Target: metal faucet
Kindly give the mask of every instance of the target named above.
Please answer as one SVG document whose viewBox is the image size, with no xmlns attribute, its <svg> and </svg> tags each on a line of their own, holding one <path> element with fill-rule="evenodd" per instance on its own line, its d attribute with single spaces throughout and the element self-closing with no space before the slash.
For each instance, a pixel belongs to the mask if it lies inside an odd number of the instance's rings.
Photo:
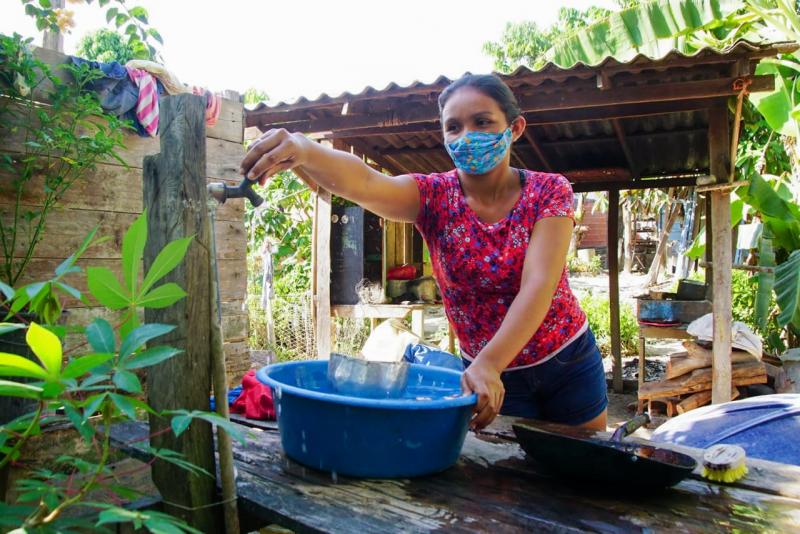
<svg viewBox="0 0 800 534">
<path fill-rule="evenodd" d="M 259 207 L 265 200 L 252 189 L 255 182 L 245 177 L 237 186 L 232 186 L 228 185 L 223 182 L 215 182 L 207 185 L 207 190 L 210 196 L 217 200 L 220 204 L 224 204 L 227 199 L 238 198 L 247 198 L 253 207 Z"/>
</svg>

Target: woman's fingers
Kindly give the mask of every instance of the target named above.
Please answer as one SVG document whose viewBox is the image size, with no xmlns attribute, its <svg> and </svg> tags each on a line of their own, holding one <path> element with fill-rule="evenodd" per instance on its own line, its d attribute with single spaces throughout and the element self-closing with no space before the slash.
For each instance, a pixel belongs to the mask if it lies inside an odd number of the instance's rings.
<svg viewBox="0 0 800 534">
<path fill-rule="evenodd" d="M 247 175 L 249 179 L 254 180 L 258 179 L 262 182 L 280 170 L 284 170 L 292 167 L 295 159 L 296 145 L 290 140 L 285 140 L 268 152 L 262 155 L 253 165 Z"/>
<path fill-rule="evenodd" d="M 471 427 L 475 430 L 480 430 L 486 427 L 496 417 L 497 413 L 491 404 L 487 403 L 485 407 L 476 414 L 473 418 L 471 422 Z"/>
<path fill-rule="evenodd" d="M 283 162 L 276 165 L 266 173 L 262 174 L 259 178 L 259 185 L 265 185 L 268 178 L 278 173 L 283 171 L 292 169 L 295 165 L 294 160 L 292 159 L 288 159 Z"/>
<path fill-rule="evenodd" d="M 466 374 L 465 372 L 461 377 L 461 384 L 462 392 L 466 395 L 470 395 L 473 393 L 473 389 L 470 384 Z"/>
<path fill-rule="evenodd" d="M 247 175 L 251 179 L 255 179 L 268 170 L 263 168 L 259 169 L 254 167 L 266 156 L 271 156 L 275 149 L 291 138 L 291 134 L 283 129 L 275 129 L 264 133 L 255 141 L 250 146 L 240 165 L 239 173 Z M 282 160 L 276 160 L 272 164 L 278 163 Z M 270 160 L 275 158 L 267 158 Z"/>
</svg>

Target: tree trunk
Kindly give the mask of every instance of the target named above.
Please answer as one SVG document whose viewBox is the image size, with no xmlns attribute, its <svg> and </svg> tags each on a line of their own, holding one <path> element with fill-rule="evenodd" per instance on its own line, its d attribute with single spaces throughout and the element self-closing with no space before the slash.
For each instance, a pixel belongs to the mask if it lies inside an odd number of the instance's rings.
<svg viewBox="0 0 800 534">
<path fill-rule="evenodd" d="M 667 240 L 671 229 L 677 219 L 680 212 L 680 204 L 677 202 L 678 196 L 673 188 L 669 188 L 668 199 L 670 208 L 668 217 L 665 225 L 662 229 L 655 254 L 648 271 L 648 276 L 644 287 L 650 287 L 657 284 L 666 248 Z"/>
<path fill-rule="evenodd" d="M 630 274 L 632 270 L 634 255 L 635 229 L 635 219 L 629 202 L 623 202 L 623 223 L 624 229 L 623 233 L 624 243 L 624 257 L 623 272 Z"/>
</svg>

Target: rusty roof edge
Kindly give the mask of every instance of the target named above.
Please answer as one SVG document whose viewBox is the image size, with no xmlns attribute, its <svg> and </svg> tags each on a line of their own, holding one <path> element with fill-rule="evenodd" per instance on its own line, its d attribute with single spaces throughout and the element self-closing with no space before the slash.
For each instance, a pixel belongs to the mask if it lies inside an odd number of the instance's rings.
<svg viewBox="0 0 800 534">
<path fill-rule="evenodd" d="M 748 52 L 770 52 L 776 54 L 798 50 L 798 43 L 788 41 L 765 43 L 756 43 L 744 40 L 739 40 L 723 50 L 707 47 L 688 53 L 672 50 L 659 57 L 652 57 L 642 53 L 636 55 L 625 61 L 620 61 L 610 55 L 596 64 L 577 63 L 567 69 L 550 62 L 535 70 L 521 65 L 510 74 L 493 72 L 505 80 L 524 76 L 554 74 L 562 75 L 571 72 L 578 76 L 582 73 L 597 71 L 610 66 L 640 66 L 642 62 L 658 63 L 673 58 L 698 58 L 702 55 L 711 56 L 720 56 L 733 55 L 744 50 Z M 381 90 L 369 85 L 358 93 L 344 92 L 336 96 L 331 96 L 324 92 L 314 99 L 300 97 L 292 102 L 280 102 L 271 106 L 261 102 L 252 108 L 245 108 L 245 114 L 256 114 L 260 112 L 286 112 L 317 107 L 333 106 L 368 96 L 384 93 L 386 98 L 392 98 L 397 93 L 421 91 L 428 89 L 435 91 L 454 81 L 441 74 L 433 82 L 414 81 L 404 87 L 392 81 Z"/>
</svg>

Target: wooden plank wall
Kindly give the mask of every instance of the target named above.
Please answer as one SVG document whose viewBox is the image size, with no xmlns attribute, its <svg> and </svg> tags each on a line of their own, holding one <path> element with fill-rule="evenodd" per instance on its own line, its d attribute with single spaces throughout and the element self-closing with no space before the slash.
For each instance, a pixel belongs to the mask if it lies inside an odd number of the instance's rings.
<svg viewBox="0 0 800 534">
<path fill-rule="evenodd" d="M 73 185 L 49 217 L 44 239 L 38 246 L 23 283 L 50 277 L 58 264 L 76 249 L 90 229 L 99 224 L 98 235 L 112 237 L 107 241 L 87 251 L 79 265 L 108 266 L 119 275 L 122 237 L 126 229 L 143 210 L 142 163 L 144 156 L 159 152 L 159 139 L 126 134 L 120 156 L 128 164 L 127 168 L 114 160 L 104 162 Z M 223 319 L 222 323 L 229 381 L 237 384 L 250 366 L 249 352 L 247 348 L 248 320 L 245 302 L 247 286 L 246 243 L 243 199 L 234 199 L 220 207 L 217 213 L 216 237 Z M 219 119 L 216 125 L 207 129 L 207 172 L 209 181 L 225 181 L 233 184 L 238 183 L 237 169 L 243 154 L 243 105 L 237 101 L 223 100 Z M 77 300 L 69 299 L 66 303 L 70 322 L 85 324 L 105 309 L 98 307 L 87 307 Z M 22 145 L 18 137 L 4 135 L 0 129 L 0 152 L 18 153 Z M 33 180 L 23 200 L 29 206 L 41 205 L 41 180 Z M 41 54 L 51 65 L 66 58 L 53 51 L 41 50 Z M 86 290 L 85 277 L 72 275 L 70 282 L 82 291 Z M 0 193 L 0 205 L 7 206 L 13 200 Z"/>
</svg>

